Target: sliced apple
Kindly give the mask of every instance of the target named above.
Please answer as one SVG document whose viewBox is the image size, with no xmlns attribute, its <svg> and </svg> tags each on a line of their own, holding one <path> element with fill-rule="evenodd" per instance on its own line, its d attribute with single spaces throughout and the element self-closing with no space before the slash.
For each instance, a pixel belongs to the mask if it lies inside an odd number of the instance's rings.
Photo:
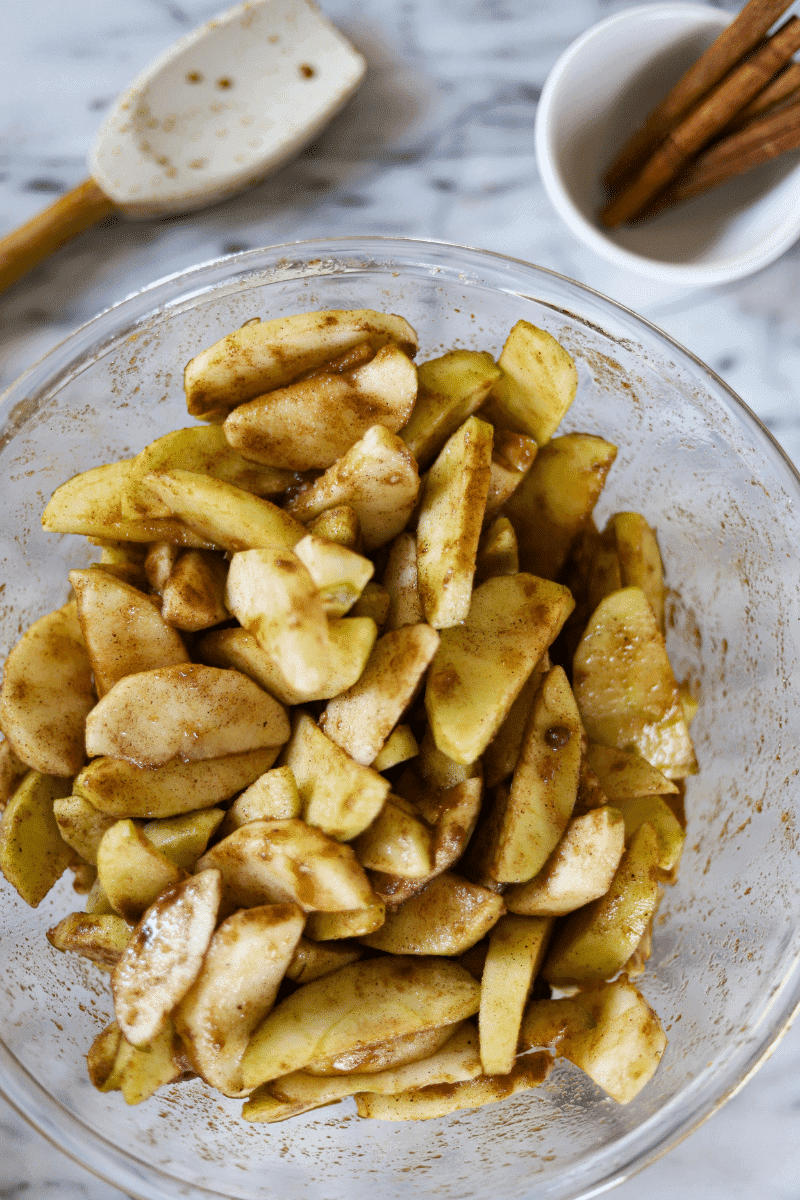
<svg viewBox="0 0 800 1200">
<path fill-rule="evenodd" d="M 149 543 L 163 540 L 177 545 L 198 547 L 209 546 L 208 542 L 175 518 L 128 517 L 123 512 L 133 461 L 126 459 L 93 468 L 75 476 L 57 489 L 46 506 L 41 519 L 43 529 L 49 532 L 80 534 L 96 539 L 129 541 L 137 543 Z"/>
<path fill-rule="evenodd" d="M 47 932 L 47 939 L 54 948 L 63 952 L 74 952 L 102 965 L 113 966 L 118 962 L 133 933 L 134 925 L 121 916 L 116 914 L 72 913 Z"/>
<path fill-rule="evenodd" d="M 635 749 L 649 763 L 671 779 L 679 779 L 697 771 L 697 765 L 677 686 L 656 617 L 643 591 L 636 586 L 612 593 L 602 601 L 591 618 L 575 654 L 573 674 L 575 693 L 588 736 L 594 741 L 619 749 Z"/>
<path fill-rule="evenodd" d="M 55 800 L 69 794 L 70 786 L 67 780 L 30 771 L 21 781 L 4 811 L 0 823 L 0 870 L 25 902 L 33 907 L 37 906 L 61 876 L 73 857 L 73 851 L 62 839 L 53 811 Z"/>
<path fill-rule="evenodd" d="M 113 910 L 126 919 L 135 922 L 165 889 L 177 884 L 186 877 L 186 873 L 152 845 L 131 820 L 119 820 L 103 836 L 97 852 L 98 881 Z"/>
<path fill-rule="evenodd" d="M 619 810 L 604 805 L 572 819 L 558 845 L 540 872 L 527 883 L 518 884 L 503 894 L 509 912 L 533 916 L 563 916 L 605 895 L 611 885 L 624 850 L 625 828 Z"/>
<path fill-rule="evenodd" d="M 387 914 L 386 921 L 376 932 L 361 938 L 365 945 L 393 954 L 458 955 L 479 941 L 492 927 L 506 910 L 501 896 L 446 871 L 436 877 L 421 891 L 406 901 L 396 910 Z"/>
<path fill-rule="evenodd" d="M 360 678 L 350 689 L 329 701 L 320 719 L 320 725 L 327 737 L 338 744 L 355 760 L 365 765 L 373 762 L 392 730 L 404 713 L 412 698 L 439 645 L 439 635 L 429 625 L 421 624 L 392 631 L 378 639 Z"/>
<path fill-rule="evenodd" d="M 298 471 L 327 468 L 361 438 L 371 425 L 380 424 L 396 433 L 409 419 L 417 393 L 417 371 L 410 359 L 397 345 L 390 343 L 380 348 L 372 360 L 352 370 L 340 373 L 316 372 L 312 377 L 289 384 L 238 406 L 226 419 L 224 429 L 228 442 L 246 458 L 262 464 Z"/>
<path fill-rule="evenodd" d="M 303 913 L 291 903 L 258 907 L 238 912 L 226 919 L 212 937 L 198 977 L 175 1011 L 174 1019 L 195 1069 L 210 1084 L 229 1096 L 242 1095 L 241 1060 L 252 1034 L 271 1010 L 287 967 L 293 956 L 304 925 Z"/>
<path fill-rule="evenodd" d="M 263 749 L 197 762 L 172 761 L 157 769 L 141 768 L 121 760 L 105 757 L 93 760 L 75 779 L 73 790 L 101 811 L 115 817 L 147 818 L 167 818 L 215 805 L 228 800 L 250 784 L 273 764 L 280 750 L 279 745 Z"/>
<path fill-rule="evenodd" d="M 284 492 L 296 481 L 293 472 L 262 466 L 247 460 L 229 443 L 221 425 L 200 425 L 172 431 L 149 444 L 132 462 L 127 487 L 122 500 L 122 511 L 125 516 L 159 518 L 170 517 L 170 508 L 152 494 L 151 490 L 142 484 L 143 477 L 152 472 L 179 469 L 212 476 L 258 496 L 276 495 Z"/>
<path fill-rule="evenodd" d="M 292 735 L 283 753 L 283 766 L 290 768 L 296 781 L 305 821 L 340 841 L 348 841 L 364 831 L 377 817 L 389 793 L 390 783 L 374 770 L 356 761 L 326 735 L 306 713 L 298 713 L 294 718 Z"/>
<path fill-rule="evenodd" d="M 119 679 L 138 672 L 190 662 L 189 655 L 179 633 L 167 625 L 159 609 L 150 597 L 136 588 L 104 572 L 94 569 L 70 570 L 69 578 L 77 596 L 77 612 L 99 696 L 103 696 Z"/>
<path fill-rule="evenodd" d="M 581 756 L 582 727 L 575 699 L 563 669 L 555 666 L 542 680 L 534 703 L 513 777 L 509 797 L 497 834 L 496 842 L 488 863 L 489 874 L 499 883 L 524 882 L 537 874 L 557 845 L 569 822 L 577 796 Z"/>
<path fill-rule="evenodd" d="M 574 361 L 565 349 L 548 332 L 520 319 L 513 327 L 505 343 L 498 362 L 503 374 L 494 385 L 488 407 L 491 420 L 497 415 L 497 424 L 534 436 L 541 447 L 548 443 L 572 402 L 576 393 L 578 378 Z"/>
<path fill-rule="evenodd" d="M 219 757 L 281 744 L 289 738 L 289 723 L 283 706 L 251 680 L 237 671 L 192 664 L 141 672 L 121 679 L 92 710 L 86 722 L 86 744 L 89 755 L 108 755 L 143 767 L 160 767 L 176 757 L 186 761 Z"/>
<path fill-rule="evenodd" d="M 94 703 L 91 663 L 79 624 L 75 602 L 41 618 L 29 627 L 6 659 L 0 693 L 0 726 L 17 756 L 30 767 L 45 775 L 74 776 L 85 762 L 84 736 L 86 718 Z"/>
<path fill-rule="evenodd" d="M 501 917 L 490 933 L 488 950 L 481 978 L 481 1003 L 479 1013 L 480 1057 L 485 1075 L 505 1075 L 513 1069 L 524 1010 L 529 993 L 543 960 L 552 922 L 542 918 L 507 915 Z"/>
<path fill-rule="evenodd" d="M 355 963 L 303 986 L 277 1006 L 255 1033 L 243 1059 L 244 1086 L 250 1088 L 304 1067 L 315 1058 L 337 1056 L 406 1035 L 437 1028 L 469 1017 L 478 1010 L 480 987 L 466 971 L 454 962 L 428 958 L 412 958 L 396 956 Z"/>
<path fill-rule="evenodd" d="M 410 1120 L 423 1120 L 444 1116 L 463 1109 L 472 1109 L 500 1101 L 518 1093 L 542 1085 L 551 1070 L 553 1060 L 549 1054 L 541 1053 L 528 1056 L 514 1065 L 507 1075 L 480 1075 L 473 1079 L 456 1083 L 437 1084 L 390 1095 L 379 1095 L 367 1092 L 357 1093 L 355 1097 L 358 1114 L 363 1117 L 389 1121 Z"/>
<path fill-rule="evenodd" d="M 370 560 L 335 542 L 310 534 L 299 541 L 295 548 L 296 555 L 307 568 L 315 585 L 319 589 L 324 611 L 328 617 L 341 617 L 351 608 L 372 576 L 374 567 Z"/>
<path fill-rule="evenodd" d="M 249 821 L 259 819 L 287 819 L 300 817 L 302 812 L 302 802 L 292 770 L 287 766 L 280 766 L 264 773 L 239 796 L 228 810 L 220 831 L 224 837 Z"/>
<path fill-rule="evenodd" d="M 417 560 L 419 593 L 428 622 L 435 628 L 442 629 L 461 624 L 469 612 L 476 558 L 489 483 L 493 427 L 475 417 L 470 417 L 449 439 L 428 473 L 423 487 L 417 529 Z"/>
<path fill-rule="evenodd" d="M 225 901 L 234 907 L 249 907 L 273 903 L 295 903 L 304 911 L 339 912 L 364 908 L 375 900 L 367 879 L 351 848 L 338 842 L 299 819 L 257 820 L 247 823 L 215 845 L 196 865 L 200 872 L 214 867 L 222 873 Z"/>
<path fill-rule="evenodd" d="M 188 411 L 194 416 L 207 417 L 230 411 L 239 404 L 276 388 L 283 387 L 303 373 L 318 368 L 328 361 L 364 343 L 376 350 L 391 341 L 411 355 L 416 351 L 417 339 L 415 332 L 403 318 L 370 310 L 332 310 L 280 317 L 269 321 L 253 319 L 197 355 L 185 366 L 184 381 Z"/>
<path fill-rule="evenodd" d="M 556 636 L 574 604 L 566 587 L 523 573 L 490 579 L 474 591 L 467 621 L 463 625 L 442 631 L 440 645 L 429 672 L 425 703 L 436 744 L 445 754 L 461 764 L 475 763 L 499 729 L 533 667 Z"/>
<path fill-rule="evenodd" d="M 165 1026 L 169 1015 L 191 987 L 199 973 L 215 927 L 221 896 L 221 876 L 217 870 L 204 870 L 162 893 L 144 914 L 113 972 L 112 981 L 116 1018 L 124 1036 L 134 1046 L 147 1045 Z"/>
<path fill-rule="evenodd" d="M 99 810 L 86 799 L 77 795 L 69 795 L 55 800 L 53 804 L 53 812 L 62 838 L 82 859 L 91 864 L 96 864 L 98 847 L 104 834 L 115 822 L 115 817 L 106 814 Z"/>
<path fill-rule="evenodd" d="M 426 467 L 438 454 L 452 433 L 478 409 L 502 373 L 488 352 L 453 350 L 440 357 L 421 364 L 418 369 L 419 392 L 413 413 L 401 436 L 420 465 Z"/>
<path fill-rule="evenodd" d="M 219 554 L 209 551 L 189 550 L 180 556 L 163 587 L 161 613 L 163 619 L 168 626 L 188 632 L 199 632 L 227 620 L 230 615 L 224 603 L 225 588 L 227 576 L 227 564 Z"/>
<path fill-rule="evenodd" d="M 208 546 L 232 552 L 274 546 L 291 549 L 305 534 L 305 529 L 286 512 L 268 501 L 212 476 L 179 469 L 149 473 L 143 478 L 143 485 Z"/>
<path fill-rule="evenodd" d="M 558 579 L 572 544 L 588 522 L 617 453 L 616 447 L 601 438 L 589 434 L 572 433 L 554 439 L 541 449 L 524 479 L 504 506 L 503 512 L 511 521 L 517 534 L 521 569 L 549 579 Z"/>
<path fill-rule="evenodd" d="M 380 425 L 375 425 L 317 480 L 300 491 L 286 506 L 289 514 L 306 523 L 334 505 L 348 504 L 357 514 L 365 548 L 372 550 L 390 541 L 404 529 L 414 508 L 419 490 L 419 477 L 413 456 L 399 437 Z"/>
<path fill-rule="evenodd" d="M 374 620 L 367 616 L 354 616 L 328 620 L 329 649 L 324 674 L 313 674 L 307 664 L 302 667 L 313 687 L 297 686 L 298 663 L 291 655 L 278 658 L 262 648 L 254 636 L 245 629 L 235 628 L 213 631 L 203 636 L 197 648 L 197 658 L 211 665 L 234 668 L 248 676 L 284 704 L 293 705 L 328 699 L 345 691 L 359 679 L 373 649 L 378 631 Z"/>
</svg>

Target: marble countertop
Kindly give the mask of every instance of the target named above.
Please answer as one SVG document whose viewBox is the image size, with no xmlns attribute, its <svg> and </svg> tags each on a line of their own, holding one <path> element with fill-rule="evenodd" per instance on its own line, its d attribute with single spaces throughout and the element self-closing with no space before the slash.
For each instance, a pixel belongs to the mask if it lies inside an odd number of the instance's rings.
<svg viewBox="0 0 800 1200">
<path fill-rule="evenodd" d="M 578 243 L 552 211 L 539 179 L 532 146 L 536 104 L 547 72 L 564 47 L 591 24 L 625 5 L 592 0 L 322 0 L 322 7 L 369 60 L 368 80 L 350 105 L 298 160 L 246 195 L 203 212 L 152 224 L 110 222 L 68 246 L 0 299 L 0 390 L 71 330 L 108 305 L 157 278 L 213 257 L 256 246 L 323 235 L 386 234 L 437 238 L 512 254 L 583 281 L 645 315 L 713 367 L 759 415 L 794 460 L 800 462 L 800 246 L 750 279 L 711 290 L 688 292 L 653 284 L 610 266 Z M 4 120 L 0 144 L 0 235 L 15 227 L 86 176 L 85 158 L 103 111 L 129 80 L 172 41 L 219 10 L 221 0 L 1 0 L 0 90 Z M 800 1028 L 793 1029 L 747 1087 L 674 1151 L 614 1192 L 619 1199 L 674 1197 L 797 1199 L 800 1174 Z M 123 1194 L 64 1158 L 0 1101 L 0 1197 L 30 1200 L 115 1200 Z"/>
</svg>

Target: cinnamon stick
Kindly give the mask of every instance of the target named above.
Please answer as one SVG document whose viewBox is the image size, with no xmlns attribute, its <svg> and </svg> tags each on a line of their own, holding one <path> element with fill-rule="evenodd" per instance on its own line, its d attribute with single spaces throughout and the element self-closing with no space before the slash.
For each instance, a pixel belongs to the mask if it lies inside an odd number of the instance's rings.
<svg viewBox="0 0 800 1200">
<path fill-rule="evenodd" d="M 792 62 L 774 77 L 774 80 L 740 111 L 726 132 L 733 132 L 741 128 L 754 118 L 776 109 L 778 105 L 784 106 L 800 96 L 800 63 Z"/>
<path fill-rule="evenodd" d="M 800 20 L 792 16 L 760 49 L 734 70 L 678 125 L 669 133 L 633 181 L 608 203 L 599 215 L 602 223 L 612 229 L 636 217 L 662 191 L 675 179 L 689 160 L 700 151 L 760 92 L 800 46 Z"/>
<path fill-rule="evenodd" d="M 747 54 L 756 47 L 771 27 L 790 6 L 791 0 L 749 0 L 740 13 L 675 85 L 620 151 L 606 173 L 604 183 L 611 193 L 621 190 L 642 167 L 661 141 L 689 112 Z"/>
<path fill-rule="evenodd" d="M 783 110 L 752 120 L 745 129 L 721 139 L 696 160 L 691 166 L 655 203 L 649 215 L 656 215 L 674 205 L 688 200 L 770 161 L 784 153 L 800 148 L 800 99 Z"/>
</svg>

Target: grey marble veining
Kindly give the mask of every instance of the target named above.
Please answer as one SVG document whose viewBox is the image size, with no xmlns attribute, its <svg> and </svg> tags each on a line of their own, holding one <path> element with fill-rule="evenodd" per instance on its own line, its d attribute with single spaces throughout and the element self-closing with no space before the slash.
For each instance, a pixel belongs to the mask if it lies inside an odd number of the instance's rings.
<svg viewBox="0 0 800 1200">
<path fill-rule="evenodd" d="M 388 234 L 439 238 L 512 254 L 584 281 L 645 315 L 711 365 L 764 420 L 795 461 L 800 461 L 800 248 L 748 280 L 711 290 L 688 292 L 653 284 L 612 267 L 579 245 L 551 209 L 538 177 L 532 145 L 536 105 L 547 72 L 563 48 L 588 26 L 624 4 L 584 0 L 322 0 L 322 7 L 367 57 L 370 75 L 354 101 L 298 160 L 245 196 L 188 217 L 145 225 L 111 220 L 61 251 L 0 300 L 0 388 L 94 313 L 162 275 L 244 248 L 323 235 Z M 14 228 L 86 175 L 85 156 L 111 98 L 164 47 L 221 8 L 222 0 L 0 0 L 0 233 Z M 664 1158 L 613 1193 L 622 1200 L 686 1197 L 797 1200 L 800 1196 L 800 1029 L 793 1030 L 753 1080 L 712 1119 Z M 65 1159 L 5 1106 L 0 1104 L 0 1199 L 113 1200 L 123 1194 Z"/>
</svg>

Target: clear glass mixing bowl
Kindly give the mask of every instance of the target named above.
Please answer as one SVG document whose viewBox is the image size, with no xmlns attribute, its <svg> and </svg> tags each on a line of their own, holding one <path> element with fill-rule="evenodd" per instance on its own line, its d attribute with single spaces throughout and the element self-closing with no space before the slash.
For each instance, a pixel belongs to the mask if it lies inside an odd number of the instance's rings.
<svg viewBox="0 0 800 1200">
<path fill-rule="evenodd" d="M 359 1120 L 347 1103 L 275 1126 L 250 1126 L 239 1119 L 240 1104 L 211 1094 L 199 1081 L 174 1086 L 135 1109 L 90 1087 L 84 1053 L 111 1013 L 106 975 L 50 948 L 44 930 L 83 904 L 64 880 L 34 912 L 4 884 L 0 974 L 2 986 L 0 1084 L 7 1099 L 53 1142 L 89 1168 L 138 1198 L 234 1197 L 238 1200 L 353 1200 L 368 1197 L 461 1200 L 491 1194 L 515 1198 L 567 1198 L 599 1191 L 663 1153 L 734 1092 L 769 1051 L 800 1001 L 800 869 L 797 828 L 800 757 L 800 558 L 800 479 L 758 420 L 709 369 L 641 318 L 565 278 L 508 258 L 437 243 L 361 238 L 289 245 L 241 254 L 166 279 L 120 303 L 68 338 L 10 389 L 0 407 L 3 587 L 0 603 L 0 651 L 5 654 L 29 622 L 65 601 L 68 568 L 88 563 L 93 551 L 81 538 L 45 536 L 38 525 L 42 505 L 59 482 L 81 469 L 134 453 L 159 434 L 188 423 L 181 388 L 183 366 L 194 353 L 249 318 L 325 308 L 371 307 L 404 314 L 420 333 L 421 360 L 455 346 L 498 352 L 512 323 L 523 317 L 551 331 L 577 359 L 581 384 L 565 428 L 601 432 L 621 448 L 597 513 L 601 522 L 618 509 L 642 510 L 658 530 L 671 591 L 669 648 L 678 678 L 690 677 L 702 700 L 693 730 L 702 771 L 688 788 L 688 837 L 678 885 L 666 892 L 658 917 L 652 958 L 641 986 L 666 1025 L 670 1045 L 655 1078 L 629 1107 L 618 1107 L 568 1064 L 559 1064 L 544 1087 L 496 1105 L 429 1122 L 393 1124 Z"/>
</svg>

